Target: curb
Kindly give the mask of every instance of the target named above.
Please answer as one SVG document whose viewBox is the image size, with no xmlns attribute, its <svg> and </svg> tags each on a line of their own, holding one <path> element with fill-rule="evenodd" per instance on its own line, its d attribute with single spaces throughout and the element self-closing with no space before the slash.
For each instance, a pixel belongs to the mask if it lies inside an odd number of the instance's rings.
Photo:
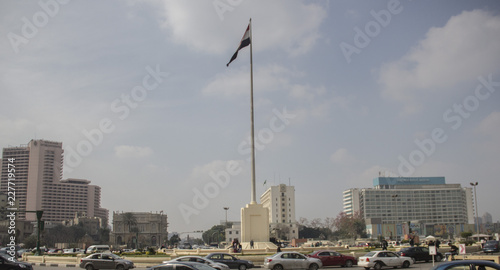
<svg viewBox="0 0 500 270">
<path fill-rule="evenodd" d="M 62 264 L 46 263 L 33 263 L 30 265 L 37 266 L 54 267 L 75 267 L 76 269 L 77 265 L 75 264 Z"/>
</svg>

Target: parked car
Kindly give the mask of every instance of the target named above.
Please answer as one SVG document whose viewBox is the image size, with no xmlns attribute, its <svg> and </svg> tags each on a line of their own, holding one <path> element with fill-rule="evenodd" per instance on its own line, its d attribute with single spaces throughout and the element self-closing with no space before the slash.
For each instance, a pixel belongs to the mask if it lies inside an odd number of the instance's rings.
<svg viewBox="0 0 500 270">
<path fill-rule="evenodd" d="M 126 260 L 122 258 L 115 254 L 107 253 L 95 253 L 81 259 L 80 263 L 80 267 L 88 270 L 107 269 L 111 269 L 126 270 L 134 268 L 134 264 L 132 261 Z"/>
<path fill-rule="evenodd" d="M 397 253 L 401 256 L 411 257 L 413 260 L 413 264 L 417 261 L 423 261 L 428 262 L 433 260 L 432 255 L 429 254 L 429 249 L 426 247 L 407 247 L 402 249 Z M 443 258 L 443 254 L 436 252 L 436 255 L 434 255 L 434 261 L 441 261 Z"/>
<path fill-rule="evenodd" d="M 195 262 L 183 262 L 173 261 L 171 262 L 170 262 L 158 265 L 148 268 L 148 270 L 216 270 L 210 266 L 206 264 Z"/>
<path fill-rule="evenodd" d="M 436 270 L 461 269 L 465 269 L 470 270 L 468 269 L 483 270 L 500 270 L 500 264 L 495 263 L 490 261 L 482 260 L 457 260 L 455 261 L 443 262 L 431 268 L 430 270 Z"/>
<path fill-rule="evenodd" d="M 388 251 L 373 251 L 366 254 L 358 259 L 358 266 L 364 267 L 366 269 L 374 268 L 375 270 L 379 270 L 383 267 L 397 267 L 408 268 L 413 262 L 412 258 L 403 256 L 400 256 L 394 252 Z"/>
<path fill-rule="evenodd" d="M 489 240 L 484 244 L 483 251 L 484 253 L 488 253 L 499 252 L 499 241 L 495 240 Z"/>
<path fill-rule="evenodd" d="M 353 265 L 357 265 L 357 261 L 355 257 L 347 255 L 344 255 L 334 251 L 322 250 L 318 251 L 316 251 L 307 255 L 309 257 L 316 258 L 320 260 L 321 260 L 323 266 L 333 266 L 352 267 Z"/>
<path fill-rule="evenodd" d="M 201 263 L 206 264 L 218 270 L 229 270 L 230 268 L 225 264 L 216 262 L 206 258 L 198 256 L 183 256 L 169 261 L 165 261 L 162 263 L 167 263 L 176 261 L 181 262 L 197 262 Z"/>
<path fill-rule="evenodd" d="M 108 245 L 92 245 L 88 247 L 86 253 L 103 253 L 110 252 L 110 246 Z"/>
<path fill-rule="evenodd" d="M 241 260 L 232 255 L 225 253 L 209 253 L 205 258 L 209 259 L 215 262 L 222 263 L 226 265 L 231 269 L 237 269 L 242 270 L 249 269 L 254 267 L 254 265 L 252 261 L 245 260 Z"/>
<path fill-rule="evenodd" d="M 304 256 L 303 254 L 296 252 L 280 252 L 275 254 L 264 259 L 264 268 L 275 270 L 303 269 L 312 270 L 317 270 L 323 266 L 320 259 Z"/>
<path fill-rule="evenodd" d="M 12 257 L 9 255 L 4 253 L 0 253 L 0 268 L 2 269 L 17 270 L 33 270 L 33 268 L 31 264 L 25 262 L 21 262 L 16 259 L 17 258 Z"/>
</svg>

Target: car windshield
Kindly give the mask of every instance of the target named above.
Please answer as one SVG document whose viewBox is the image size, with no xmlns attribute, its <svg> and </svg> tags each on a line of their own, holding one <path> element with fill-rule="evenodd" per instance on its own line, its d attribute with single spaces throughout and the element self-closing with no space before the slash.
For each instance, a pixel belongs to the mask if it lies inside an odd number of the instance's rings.
<svg viewBox="0 0 500 270">
<path fill-rule="evenodd" d="M 15 261 L 13 262 L 18 262 L 18 260 L 14 257 L 9 256 L 11 255 L 0 253 L 0 256 L 6 260 Z"/>
<path fill-rule="evenodd" d="M 213 270 L 215 269 L 205 264 L 192 264 L 193 267 L 199 270 Z"/>
<path fill-rule="evenodd" d="M 107 255 L 111 255 L 109 256 L 112 257 L 114 259 L 123 259 L 121 257 L 115 254 L 111 254 L 113 253 Z"/>
<path fill-rule="evenodd" d="M 373 252 L 368 252 L 368 253 L 363 256 L 365 257 L 372 257 L 377 253 Z"/>
</svg>

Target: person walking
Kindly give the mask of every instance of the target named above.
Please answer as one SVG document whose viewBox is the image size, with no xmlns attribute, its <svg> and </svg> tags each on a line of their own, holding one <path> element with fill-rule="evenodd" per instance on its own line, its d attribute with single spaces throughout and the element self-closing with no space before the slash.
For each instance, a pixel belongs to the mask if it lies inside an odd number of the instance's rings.
<svg viewBox="0 0 500 270">
<path fill-rule="evenodd" d="M 388 244 L 388 243 L 384 238 L 381 243 L 382 245 L 382 250 L 387 250 Z"/>
<path fill-rule="evenodd" d="M 254 247 L 254 243 L 253 238 L 250 242 L 250 246 L 252 250 Z"/>
</svg>

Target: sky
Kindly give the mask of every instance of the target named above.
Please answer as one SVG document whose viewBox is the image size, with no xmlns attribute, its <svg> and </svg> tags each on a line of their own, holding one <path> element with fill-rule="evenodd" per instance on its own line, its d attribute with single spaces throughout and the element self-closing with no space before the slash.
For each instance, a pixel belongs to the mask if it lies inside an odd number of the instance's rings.
<svg viewBox="0 0 500 270">
<path fill-rule="evenodd" d="M 133 1 L 23 0 L 0 1 L 0 147 L 19 146 L 35 138 L 62 142 L 65 153 L 63 178 L 87 179 L 102 188 L 101 206 L 112 212 L 163 212 L 169 216 L 169 231 L 186 232 L 208 229 L 224 220 L 227 214 L 228 221 L 239 221 L 241 209 L 251 200 L 250 122 L 250 46 L 240 50 L 237 59 L 227 66 L 251 19 L 253 67 L 257 198 L 271 185 L 288 184 L 295 186 L 296 217 L 309 219 L 335 217 L 342 211 L 342 191 L 351 188 L 371 188 L 373 178 L 383 175 L 411 177 L 444 176 L 447 182 L 469 187 L 471 182 L 477 182 L 479 216 L 489 211 L 495 221 L 499 220 L 500 124 L 500 1 L 301 1 L 293 0 Z"/>
</svg>

